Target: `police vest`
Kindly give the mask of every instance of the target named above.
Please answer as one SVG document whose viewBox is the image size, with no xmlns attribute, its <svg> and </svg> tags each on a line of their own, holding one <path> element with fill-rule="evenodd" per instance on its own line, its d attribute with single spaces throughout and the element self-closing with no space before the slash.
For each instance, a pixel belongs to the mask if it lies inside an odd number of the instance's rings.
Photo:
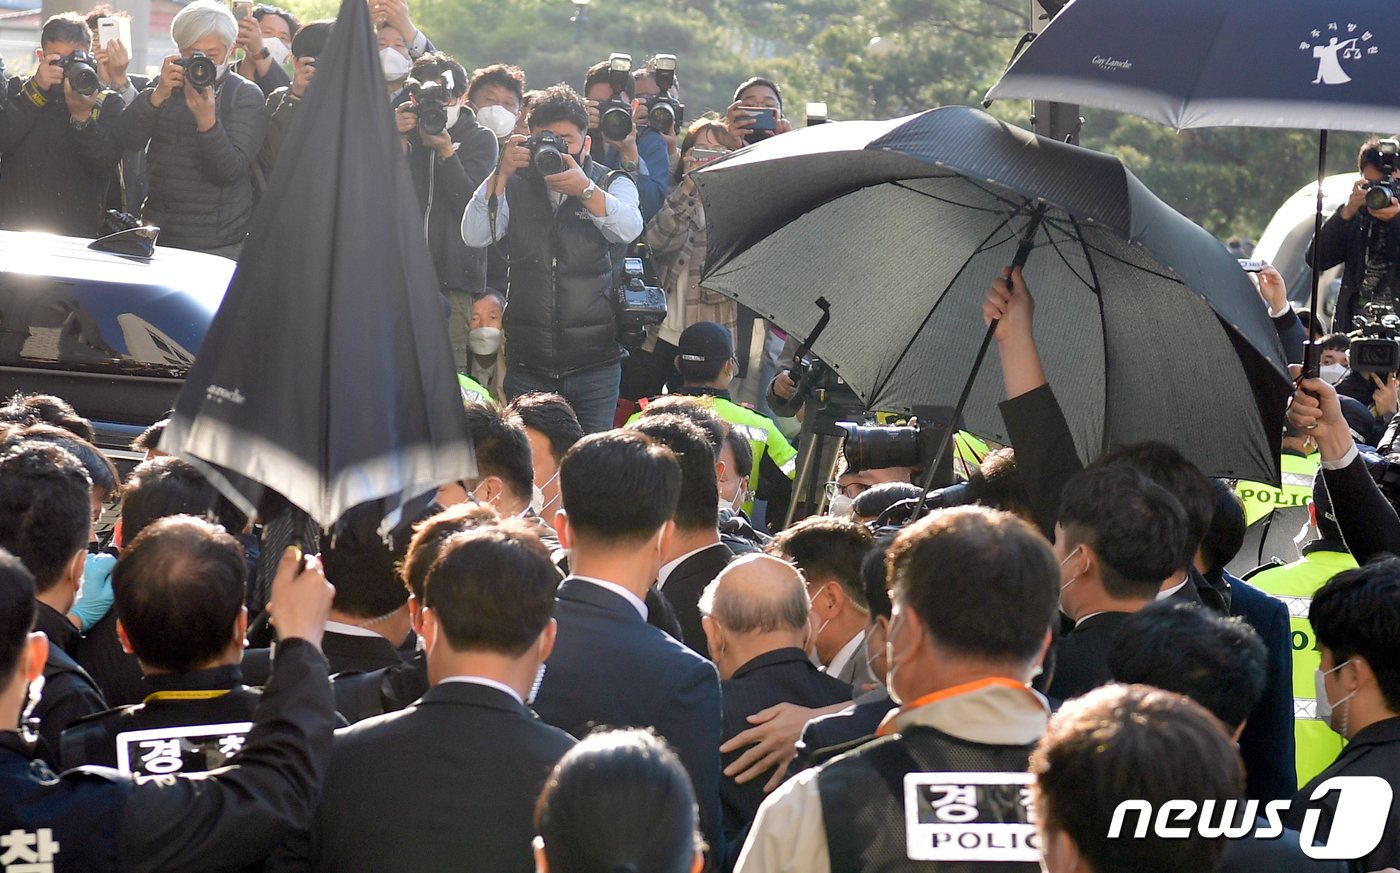
<svg viewBox="0 0 1400 873">
<path fill-rule="evenodd" d="M 1289 610 L 1293 667 L 1293 694 L 1298 785 L 1304 785 L 1334 762 L 1342 747 L 1342 739 L 1326 722 L 1316 719 L 1315 670 L 1320 666 L 1320 654 L 1308 617 L 1312 596 L 1334 575 L 1359 566 L 1349 553 L 1330 551 L 1313 551 L 1297 562 L 1259 572 L 1249 579 L 1250 583 L 1284 603 Z"/>
<path fill-rule="evenodd" d="M 464 404 L 480 404 L 496 409 L 496 404 L 489 391 L 469 376 L 459 373 L 457 377 Z"/>
<path fill-rule="evenodd" d="M 1244 505 L 1247 527 L 1270 515 L 1275 510 L 1306 506 L 1312 495 L 1312 488 L 1319 465 L 1320 456 L 1316 454 L 1307 457 L 1285 454 L 1281 460 L 1281 487 L 1277 488 L 1269 484 L 1243 480 L 1236 483 L 1235 490 Z"/>
<path fill-rule="evenodd" d="M 1029 756 L 1033 745 L 1007 746 L 972 743 L 926 726 L 914 726 L 898 736 L 873 741 L 823 766 L 817 777 L 831 868 L 838 873 L 916 871 L 950 873 L 1030 873 L 1040 870 L 1030 799 Z"/>
<path fill-rule="evenodd" d="M 125 847 L 123 833 L 126 786 L 103 774 L 79 770 L 57 777 L 42 761 L 31 761 L 19 746 L 18 735 L 11 734 L 0 739 L 0 835 L 5 841 L 0 847 L 0 869 L 46 871 L 60 873 L 118 873 L 125 868 Z"/>
</svg>

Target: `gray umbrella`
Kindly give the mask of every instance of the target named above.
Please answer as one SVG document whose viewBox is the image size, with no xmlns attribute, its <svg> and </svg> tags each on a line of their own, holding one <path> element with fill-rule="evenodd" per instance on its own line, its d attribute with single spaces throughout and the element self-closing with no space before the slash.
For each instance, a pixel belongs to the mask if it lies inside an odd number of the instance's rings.
<svg viewBox="0 0 1400 873">
<path fill-rule="evenodd" d="M 831 301 L 831 326 L 812 347 L 872 409 L 907 412 L 924 405 L 952 406 L 985 338 L 981 309 L 986 289 L 1012 259 L 1035 211 L 1044 209 L 1024 271 L 1037 303 L 1036 331 L 1047 373 L 1085 460 L 1111 446 L 1152 438 L 1177 445 L 1209 475 L 1277 480 L 1277 440 L 1290 387 L 1277 334 L 1248 278 L 1214 238 L 1157 199 L 1113 157 L 1041 138 L 966 107 L 947 107 L 900 120 L 827 124 L 780 136 L 715 163 L 695 174 L 707 218 L 708 246 L 704 284 L 751 307 L 802 340 L 809 336 L 821 314 L 814 301 L 823 295 Z M 1004 392 L 994 349 L 963 411 L 968 429 L 1001 442 L 1007 438 L 997 406 Z"/>
</svg>

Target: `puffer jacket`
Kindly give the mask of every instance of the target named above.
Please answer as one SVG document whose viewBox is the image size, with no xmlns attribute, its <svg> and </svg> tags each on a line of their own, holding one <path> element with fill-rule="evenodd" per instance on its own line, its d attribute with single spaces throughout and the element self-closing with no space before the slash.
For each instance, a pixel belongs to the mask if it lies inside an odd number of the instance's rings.
<svg viewBox="0 0 1400 873">
<path fill-rule="evenodd" d="M 126 149 L 147 148 L 149 191 L 141 214 L 144 221 L 161 227 L 161 244 L 195 250 L 210 250 L 243 242 L 255 207 L 252 171 L 267 128 L 264 96 L 258 86 L 230 71 L 217 87 L 216 124 L 208 131 L 200 133 L 181 93 L 174 93 L 159 109 L 150 104 L 154 87 L 143 91 L 119 119 L 119 134 Z"/>
</svg>

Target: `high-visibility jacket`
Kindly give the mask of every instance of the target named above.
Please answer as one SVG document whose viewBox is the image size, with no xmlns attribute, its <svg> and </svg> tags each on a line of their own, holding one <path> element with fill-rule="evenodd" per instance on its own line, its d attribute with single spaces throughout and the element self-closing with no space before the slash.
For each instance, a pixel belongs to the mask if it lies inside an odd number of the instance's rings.
<svg viewBox="0 0 1400 873">
<path fill-rule="evenodd" d="M 1306 506 L 1311 497 L 1313 484 L 1319 466 L 1320 456 L 1315 454 L 1306 457 L 1285 453 L 1281 459 L 1281 488 L 1263 483 L 1243 480 L 1236 483 L 1235 490 L 1244 505 L 1247 526 L 1251 526 L 1270 515 L 1274 510 Z"/>
<path fill-rule="evenodd" d="M 1320 653 L 1307 615 L 1313 595 L 1336 574 L 1358 567 L 1350 553 L 1321 549 L 1307 552 L 1300 561 L 1260 571 L 1248 579 L 1251 584 L 1283 602 L 1289 610 L 1293 664 L 1293 688 L 1297 776 L 1299 785 L 1305 785 L 1334 761 L 1342 749 L 1342 738 L 1326 723 L 1316 718 L 1315 671 L 1320 667 Z"/>
<path fill-rule="evenodd" d="M 458 373 L 458 380 L 464 404 L 482 404 L 494 408 L 496 404 L 489 391 L 469 376 Z"/>
</svg>

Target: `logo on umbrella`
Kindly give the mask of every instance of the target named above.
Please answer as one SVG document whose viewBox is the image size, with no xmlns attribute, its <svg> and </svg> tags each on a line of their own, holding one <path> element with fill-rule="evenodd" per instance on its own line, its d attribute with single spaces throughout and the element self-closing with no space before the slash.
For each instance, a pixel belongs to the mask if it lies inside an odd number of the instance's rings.
<svg viewBox="0 0 1400 873">
<path fill-rule="evenodd" d="M 1300 42 L 1299 51 L 1309 51 L 1318 62 L 1318 72 L 1312 84 L 1341 85 L 1353 81 L 1342 65 L 1344 61 L 1352 61 L 1379 54 L 1379 48 L 1371 43 L 1375 34 L 1369 31 L 1363 31 L 1354 23 L 1340 24 L 1332 21 L 1323 29 L 1313 29 L 1308 38 Z"/>
</svg>

